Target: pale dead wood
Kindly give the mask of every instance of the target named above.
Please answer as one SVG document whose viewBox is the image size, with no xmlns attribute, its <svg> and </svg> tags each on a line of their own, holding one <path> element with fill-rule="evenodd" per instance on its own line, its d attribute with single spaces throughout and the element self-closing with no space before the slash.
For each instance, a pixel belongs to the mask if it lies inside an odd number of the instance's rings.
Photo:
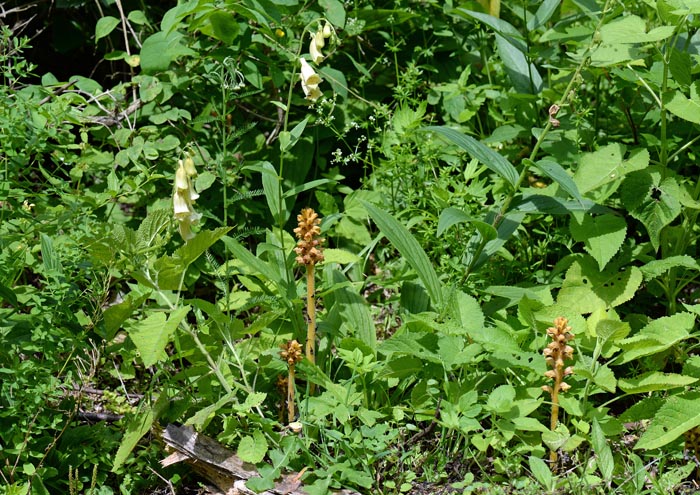
<svg viewBox="0 0 700 495">
<path fill-rule="evenodd" d="M 185 461 L 201 476 L 208 480 L 226 495 L 257 495 L 245 486 L 245 482 L 252 478 L 260 476 L 254 465 L 244 462 L 232 451 L 223 446 L 213 439 L 198 433 L 192 427 L 169 424 L 163 432 L 162 439 L 173 453 L 161 461 L 161 465 L 166 466 Z M 302 489 L 301 473 L 290 473 L 283 476 L 271 490 L 256 494 L 258 495 L 309 495 Z M 362 495 L 362 494 L 348 490 L 330 492 L 334 495 Z"/>
</svg>

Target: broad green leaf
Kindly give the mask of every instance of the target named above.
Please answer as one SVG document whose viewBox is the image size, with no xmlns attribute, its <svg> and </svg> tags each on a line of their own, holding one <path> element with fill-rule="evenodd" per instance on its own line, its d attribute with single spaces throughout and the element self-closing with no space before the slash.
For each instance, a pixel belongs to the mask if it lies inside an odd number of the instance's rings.
<svg viewBox="0 0 700 495">
<path fill-rule="evenodd" d="M 268 449 L 267 441 L 264 434 L 258 430 L 255 430 L 252 436 L 246 436 L 241 439 L 237 451 L 238 457 L 245 462 L 255 464 L 259 463 L 263 460 Z"/>
<path fill-rule="evenodd" d="M 166 318 L 166 313 L 162 312 L 153 313 L 145 319 L 135 322 L 130 323 L 127 327 L 127 332 L 130 338 L 134 343 L 139 353 L 145 367 L 149 367 L 167 358 L 165 348 L 172 339 L 178 326 L 190 310 L 189 305 L 175 310 Z"/>
<path fill-rule="evenodd" d="M 209 26 L 203 24 L 200 28 L 201 32 L 214 38 L 228 45 L 232 44 L 239 34 L 240 28 L 239 23 L 233 15 L 223 10 L 214 10 L 213 10 L 207 19 Z"/>
<path fill-rule="evenodd" d="M 551 17 L 554 13 L 561 2 L 561 0 L 545 0 L 540 3 L 535 15 L 529 18 L 526 25 L 529 31 L 533 31 L 544 25 Z"/>
<path fill-rule="evenodd" d="M 214 403 L 199 410 L 185 421 L 185 425 L 193 425 L 197 430 L 201 430 L 203 426 L 206 427 L 206 425 L 219 409 L 231 402 L 235 402 L 237 392 L 235 390 L 226 394 Z"/>
<path fill-rule="evenodd" d="M 623 217 L 607 214 L 598 216 L 582 215 L 584 216 L 576 215 L 571 216 L 570 229 L 573 239 L 578 242 L 583 242 L 585 246 L 585 250 L 596 260 L 600 269 L 603 270 L 607 264 L 619 250 L 624 242 L 626 235 L 626 223 Z"/>
<path fill-rule="evenodd" d="M 18 305 L 17 297 L 13 289 L 7 286 L 0 282 L 0 300 L 2 300 L 16 308 Z"/>
<path fill-rule="evenodd" d="M 274 167 L 270 162 L 265 161 L 260 164 L 263 188 L 268 207 L 273 218 L 279 222 L 283 203 L 285 202 L 282 201 L 281 180 Z"/>
<path fill-rule="evenodd" d="M 471 137 L 448 127 L 440 126 L 428 126 L 421 129 L 425 131 L 435 132 L 442 136 L 466 151 L 474 158 L 478 160 L 485 166 L 505 179 L 511 186 L 515 187 L 519 178 L 519 174 L 513 165 L 501 155 L 487 146 Z"/>
<path fill-rule="evenodd" d="M 167 70 L 171 62 L 181 56 L 194 55 L 196 52 L 185 46 L 181 42 L 184 36 L 180 33 L 176 31 L 166 33 L 161 31 L 150 36 L 143 42 L 140 55 L 140 64 L 144 73 L 151 74 Z"/>
<path fill-rule="evenodd" d="M 369 306 L 365 299 L 359 294 L 349 288 L 344 286 L 333 292 L 336 304 L 339 306 L 339 310 L 342 321 L 347 324 L 352 331 L 352 337 L 356 337 L 374 351 L 377 343 L 375 325 L 371 315 Z M 348 281 L 346 277 L 338 270 L 333 270 L 332 275 L 334 284 L 341 284 Z"/>
<path fill-rule="evenodd" d="M 670 177 L 662 179 L 662 172 L 657 170 L 641 170 L 628 175 L 623 183 L 621 191 L 621 198 L 630 215 L 643 223 L 646 229 L 653 247 L 658 250 L 660 243 L 661 230 L 672 222 L 681 212 L 681 206 L 679 201 L 680 191 L 678 184 L 674 178 Z"/>
<path fill-rule="evenodd" d="M 550 469 L 546 463 L 541 459 L 534 456 L 529 456 L 528 461 L 531 472 L 535 478 L 545 490 L 550 491 L 554 488 L 554 478 Z"/>
<path fill-rule="evenodd" d="M 123 324 L 133 313 L 137 309 L 141 306 L 150 295 L 150 291 L 146 291 L 146 293 L 139 295 L 133 292 L 128 293 L 120 304 L 113 304 L 103 311 L 104 332 L 99 326 L 99 334 L 107 341 L 111 341 Z"/>
<path fill-rule="evenodd" d="M 449 13 L 465 18 L 470 18 L 475 19 L 485 24 L 505 39 L 522 53 L 528 53 L 528 48 L 523 36 L 516 28 L 506 21 L 487 14 L 462 8 L 457 8 Z"/>
<path fill-rule="evenodd" d="M 590 313 L 599 309 L 604 309 L 617 306 L 630 300 L 635 294 L 642 282 L 642 275 L 638 268 L 631 266 L 624 271 L 612 270 L 601 271 L 592 257 L 587 256 L 574 262 L 567 272 L 557 298 L 557 303 L 573 312 L 581 314 Z"/>
<path fill-rule="evenodd" d="M 157 209 L 149 212 L 145 219 L 141 223 L 136 233 L 139 249 L 147 249 L 155 245 L 160 235 L 171 225 L 172 219 L 172 210 L 168 209 Z"/>
<path fill-rule="evenodd" d="M 496 229 L 491 225 L 482 221 L 473 219 L 463 211 L 457 208 L 449 207 L 441 212 L 438 223 L 437 231 L 436 235 L 439 237 L 449 228 L 456 224 L 466 222 L 472 224 L 486 241 L 496 239 L 498 234 Z"/>
<path fill-rule="evenodd" d="M 231 237 L 223 237 L 222 241 L 226 247 L 230 250 L 234 257 L 242 261 L 247 269 L 247 272 L 274 282 L 278 284 L 281 283 L 281 276 L 279 272 L 267 263 L 257 257 Z"/>
<path fill-rule="evenodd" d="M 625 157 L 627 150 L 625 145 L 617 143 L 612 143 L 594 152 L 582 155 L 573 179 L 582 195 L 592 191 L 597 190 L 607 185 L 606 191 L 598 191 L 597 199 L 606 198 L 616 190 L 624 176 L 634 171 L 646 168 L 649 164 L 650 157 L 648 151 L 642 148 L 633 150 Z"/>
<path fill-rule="evenodd" d="M 283 198 L 296 197 L 302 192 L 318 187 L 318 186 L 334 182 L 329 179 L 317 179 L 299 185 L 283 193 Z"/>
<path fill-rule="evenodd" d="M 662 447 L 675 440 L 688 430 L 700 425 L 700 393 L 694 392 L 668 398 L 655 415 L 651 423 L 641 436 L 634 449 L 643 449 L 648 450 Z"/>
<path fill-rule="evenodd" d="M 362 260 L 362 258 L 354 253 L 346 250 L 340 249 L 327 248 L 323 250 L 324 256 L 324 263 L 334 263 L 343 264 L 360 263 Z"/>
<path fill-rule="evenodd" d="M 435 307 L 441 309 L 443 300 L 442 287 L 437 275 L 430 261 L 420 245 L 406 227 L 385 211 L 365 201 L 361 202 L 381 231 L 417 273 L 427 290 Z"/>
<path fill-rule="evenodd" d="M 40 238 L 41 254 L 43 263 L 43 267 L 47 275 L 56 276 L 63 274 L 63 268 L 58 254 L 54 248 L 53 239 L 44 233 L 41 233 Z"/>
<path fill-rule="evenodd" d="M 479 302 L 473 297 L 461 291 L 458 291 L 450 296 L 448 305 L 452 318 L 456 320 L 459 325 L 470 335 L 479 332 L 483 329 L 485 322 L 485 318 Z"/>
<path fill-rule="evenodd" d="M 198 0 L 189 0 L 170 9 L 165 13 L 161 21 L 161 30 L 166 33 L 167 33 L 176 28 L 177 24 L 185 17 L 193 12 L 197 8 Z"/>
<path fill-rule="evenodd" d="M 596 418 L 593 418 L 591 433 L 591 441 L 596 457 L 596 463 L 603 479 L 608 482 L 611 482 L 614 469 L 614 460 L 611 448 L 608 444 L 602 429 Z"/>
<path fill-rule="evenodd" d="M 335 26 L 341 28 L 345 27 L 345 19 L 346 15 L 343 3 L 339 0 L 319 0 L 318 2 L 319 6 L 323 8 L 325 17 Z"/>
<path fill-rule="evenodd" d="M 698 97 L 698 81 L 691 86 L 691 98 L 686 97 L 680 90 L 665 93 L 663 96 L 664 107 L 673 114 L 680 118 L 693 123 L 700 124 L 700 97 Z"/>
<path fill-rule="evenodd" d="M 692 63 L 690 54 L 686 51 L 682 51 L 672 46 L 669 64 L 669 68 L 674 81 L 682 87 L 687 87 L 691 85 L 692 81 L 691 68 L 692 70 Z"/>
<path fill-rule="evenodd" d="M 294 146 L 302 135 L 305 128 L 308 123 L 310 117 L 308 116 L 300 122 L 290 131 L 282 131 L 279 136 L 280 150 L 282 152 L 289 150 L 294 147 Z"/>
<path fill-rule="evenodd" d="M 622 364 L 645 356 L 662 352 L 685 339 L 689 338 L 695 321 L 694 315 L 690 313 L 677 313 L 671 316 L 659 318 L 651 322 L 634 335 L 620 342 L 619 346 L 625 349 L 621 359 L 614 364 Z"/>
<path fill-rule="evenodd" d="M 534 64 L 528 61 L 524 53 L 505 38 L 496 33 L 496 44 L 498 53 L 502 61 L 508 75 L 513 85 L 517 92 L 525 94 L 539 94 L 542 89 L 542 78 Z"/>
<path fill-rule="evenodd" d="M 676 256 L 671 256 L 663 259 L 653 260 L 649 262 L 640 268 L 646 282 L 662 275 L 674 268 L 683 268 L 696 271 L 700 270 L 700 265 L 695 259 L 688 255 L 680 255 Z"/>
<path fill-rule="evenodd" d="M 626 379 L 622 378 L 618 380 L 618 385 L 621 390 L 628 394 L 636 394 L 682 387 L 689 385 L 697 381 L 698 378 L 691 377 L 673 373 L 652 372 L 648 372 L 634 378 Z"/>
<path fill-rule="evenodd" d="M 489 394 L 486 405 L 486 409 L 498 414 L 502 414 L 506 413 L 512 409 L 516 394 L 515 388 L 511 385 L 507 384 L 505 385 L 501 385 L 497 387 Z"/>
<path fill-rule="evenodd" d="M 173 254 L 173 258 L 179 262 L 182 267 L 187 267 L 196 260 L 208 249 L 226 234 L 230 231 L 231 227 L 220 227 L 213 230 L 201 230 L 195 237 L 179 248 Z"/>
<path fill-rule="evenodd" d="M 552 160 L 544 159 L 533 163 L 527 160 L 546 176 L 553 180 L 560 186 L 562 190 L 568 193 L 572 197 L 583 204 L 584 200 L 580 193 L 579 193 L 577 185 L 562 166 Z"/>
<path fill-rule="evenodd" d="M 154 420 L 159 417 L 163 409 L 169 404 L 169 400 L 166 394 L 160 394 L 151 408 L 145 402 L 138 414 L 129 419 L 127 427 L 117 452 L 114 458 L 111 473 L 117 473 L 129 457 L 132 451 L 143 436 L 147 434 L 151 430 Z"/>
<path fill-rule="evenodd" d="M 634 44 L 651 43 L 666 39 L 673 35 L 675 28 L 674 26 L 660 26 L 646 33 L 646 21 L 637 15 L 629 15 L 621 16 L 602 27 L 600 33 L 603 42 L 613 45 L 620 44 Z"/>
<path fill-rule="evenodd" d="M 551 196 L 536 194 L 527 194 L 517 198 L 511 206 L 511 210 L 531 214 L 564 215 L 576 212 L 597 213 L 604 213 L 609 211 L 607 208 L 600 206 L 591 200 L 585 199 L 581 202 L 573 200 L 567 200 L 560 198 Z"/>
<path fill-rule="evenodd" d="M 614 393 L 616 389 L 617 381 L 613 372 L 607 365 L 600 365 L 596 370 L 593 376 L 593 380 L 595 384 L 604 390 L 608 392 Z"/>
<path fill-rule="evenodd" d="M 95 41 L 107 36 L 113 31 L 120 22 L 120 20 L 114 17 L 110 16 L 104 16 L 97 21 L 95 29 Z"/>
</svg>

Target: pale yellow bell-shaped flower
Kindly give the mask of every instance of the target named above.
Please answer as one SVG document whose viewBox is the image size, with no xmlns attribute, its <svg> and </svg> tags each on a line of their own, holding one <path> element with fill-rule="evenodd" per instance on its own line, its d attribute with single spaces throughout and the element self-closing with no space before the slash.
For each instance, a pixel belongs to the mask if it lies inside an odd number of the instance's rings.
<svg viewBox="0 0 700 495">
<path fill-rule="evenodd" d="M 179 160 L 175 176 L 175 185 L 173 195 L 173 209 L 175 218 L 178 220 L 180 234 L 186 242 L 195 236 L 191 231 L 191 225 L 196 224 L 201 218 L 201 214 L 194 211 L 193 202 L 200 197 L 194 189 L 191 179 L 196 173 L 193 162 L 190 157 L 183 162 L 183 160 Z"/>
<path fill-rule="evenodd" d="M 300 58 L 301 70 L 300 76 L 302 84 L 302 88 L 305 94 L 306 100 L 315 101 L 323 95 L 318 86 L 322 81 L 321 77 L 317 74 L 308 62 L 304 58 Z"/>
</svg>

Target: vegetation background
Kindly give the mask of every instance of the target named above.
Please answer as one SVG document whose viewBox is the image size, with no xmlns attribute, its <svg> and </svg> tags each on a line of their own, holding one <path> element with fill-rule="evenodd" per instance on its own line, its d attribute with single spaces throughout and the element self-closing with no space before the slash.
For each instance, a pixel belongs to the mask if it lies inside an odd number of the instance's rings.
<svg viewBox="0 0 700 495">
<path fill-rule="evenodd" d="M 163 468 L 162 428 L 174 422 L 188 425 L 229 447 L 261 473 L 246 484 L 256 492 L 272 489 L 286 473 L 299 473 L 309 495 L 345 488 L 368 494 L 469 493 L 697 493 L 700 473 L 699 245 L 700 4 L 692 0 L 389 0 L 193 0 L 173 2 L 55 0 L 2 2 L 0 13 L 0 340 L 0 494 L 194 492 L 201 481 L 184 464 Z"/>
</svg>

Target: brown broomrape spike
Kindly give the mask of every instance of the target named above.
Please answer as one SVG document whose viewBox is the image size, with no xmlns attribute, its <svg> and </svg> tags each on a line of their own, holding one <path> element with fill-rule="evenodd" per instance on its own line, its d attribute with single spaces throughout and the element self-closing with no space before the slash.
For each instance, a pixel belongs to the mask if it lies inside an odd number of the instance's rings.
<svg viewBox="0 0 700 495">
<path fill-rule="evenodd" d="M 573 373 L 573 367 L 569 366 L 565 368 L 565 360 L 572 360 L 574 349 L 567 344 L 575 337 L 571 332 L 571 328 L 568 324 L 568 320 L 564 317 L 557 317 L 554 321 L 554 327 L 547 328 L 547 334 L 552 340 L 543 351 L 548 366 L 553 369 L 546 371 L 544 376 L 555 381 L 552 386 L 548 385 L 541 386 L 543 390 L 551 395 L 552 406 L 550 428 L 553 432 L 556 428 L 558 423 L 559 409 L 559 392 L 565 392 L 570 389 L 570 385 L 562 380 Z M 557 452 L 554 450 L 550 450 L 550 462 L 554 470 L 557 459 Z"/>
<path fill-rule="evenodd" d="M 306 266 L 307 288 L 307 310 L 308 320 L 306 347 L 306 357 L 311 363 L 315 363 L 316 317 L 315 311 L 316 307 L 314 298 L 315 292 L 315 284 L 314 269 L 316 264 L 324 260 L 322 244 L 325 240 L 320 237 L 320 219 L 315 211 L 310 208 L 304 208 L 297 217 L 298 225 L 294 232 L 299 240 L 295 249 L 297 263 Z"/>
<path fill-rule="evenodd" d="M 288 422 L 292 423 L 295 419 L 294 384 L 295 386 L 295 365 L 302 360 L 302 346 L 295 340 L 291 340 L 286 343 L 281 345 L 280 357 L 287 362 L 289 371 L 286 386 L 287 384 L 287 400 Z"/>
</svg>

